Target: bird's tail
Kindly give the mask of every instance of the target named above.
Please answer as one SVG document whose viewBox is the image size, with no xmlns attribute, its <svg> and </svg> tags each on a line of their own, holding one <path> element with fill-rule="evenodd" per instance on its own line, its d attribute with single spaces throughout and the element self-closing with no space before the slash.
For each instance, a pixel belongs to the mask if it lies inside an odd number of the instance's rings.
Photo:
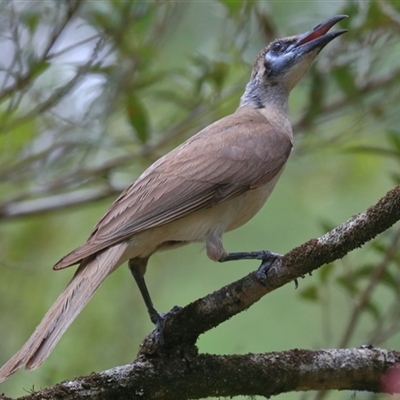
<svg viewBox="0 0 400 400">
<path fill-rule="evenodd" d="M 91 298 L 96 290 L 108 275 L 121 264 L 121 257 L 127 246 L 126 242 L 114 246 L 100 253 L 89 261 L 83 261 L 70 282 L 44 317 L 31 336 L 23 346 L 0 370 L 0 383 L 23 366 L 28 370 L 36 369 L 49 355 L 63 334 L 69 326 Z"/>
</svg>

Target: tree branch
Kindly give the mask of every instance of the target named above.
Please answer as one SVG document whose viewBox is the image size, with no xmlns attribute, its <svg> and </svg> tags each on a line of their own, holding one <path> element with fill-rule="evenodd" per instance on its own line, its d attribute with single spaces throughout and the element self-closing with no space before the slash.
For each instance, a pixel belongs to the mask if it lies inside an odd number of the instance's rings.
<svg viewBox="0 0 400 400">
<path fill-rule="evenodd" d="M 32 199 L 16 201 L 11 200 L 11 201 L 0 204 L 0 219 L 7 218 L 12 218 L 17 216 L 36 215 L 47 212 L 50 210 L 57 210 L 104 199 L 109 197 L 113 194 L 117 194 L 121 192 L 121 190 L 117 190 L 108 185 L 104 185 L 101 187 L 90 189 L 82 189 L 71 192 L 67 194 L 54 195 L 37 199 Z"/>
<path fill-rule="evenodd" d="M 371 348 L 324 350 L 313 351 L 300 350 L 254 355 L 238 355 L 228 356 L 198 355 L 195 345 L 198 336 L 230 318 L 234 315 L 248 308 L 266 294 L 297 278 L 304 276 L 325 264 L 341 258 L 351 251 L 361 246 L 389 228 L 400 219 L 400 185 L 391 190 L 374 205 L 317 239 L 312 239 L 270 264 L 263 262 L 259 269 L 211 294 L 190 304 L 182 309 L 175 308 L 167 315 L 163 337 L 164 343 L 161 347 L 155 330 L 143 341 L 136 361 L 132 364 L 60 384 L 33 394 L 22 399 L 67 399 L 76 398 L 107 399 L 137 398 L 156 399 L 192 399 L 210 396 L 260 395 L 267 396 L 290 391 L 339 389 L 400 392 L 400 368 L 394 366 L 400 361 L 400 353 Z"/>
<path fill-rule="evenodd" d="M 137 360 L 131 364 L 67 381 L 23 397 L 18 400 L 88 399 L 95 400 L 114 399 L 179 400 L 204 398 L 214 396 L 220 397 L 244 395 L 249 396 L 259 395 L 267 397 L 291 391 L 323 390 L 327 389 L 366 390 L 373 392 L 400 392 L 400 385 L 395 380 L 400 372 L 396 365 L 400 360 L 400 352 L 362 347 L 356 349 L 294 350 L 273 353 L 224 356 L 204 354 L 190 357 L 160 358 L 145 360 Z M 0 399 L 8 400 L 0 395 Z"/>
</svg>

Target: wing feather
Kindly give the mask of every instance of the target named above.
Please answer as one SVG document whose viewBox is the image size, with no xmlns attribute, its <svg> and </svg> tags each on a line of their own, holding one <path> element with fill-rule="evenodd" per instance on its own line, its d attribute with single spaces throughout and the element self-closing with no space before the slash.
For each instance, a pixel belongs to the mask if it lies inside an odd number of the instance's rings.
<svg viewBox="0 0 400 400">
<path fill-rule="evenodd" d="M 53 267 L 59 269 L 72 265 L 110 246 L 125 240 L 138 232 L 172 222 L 193 212 L 220 204 L 247 191 L 266 184 L 280 171 L 289 156 L 292 146 L 291 137 L 287 130 L 271 126 L 263 115 L 256 110 L 249 110 L 245 114 L 237 113 L 222 119 L 206 128 L 160 159 L 151 166 L 119 196 L 95 227 L 87 242 L 69 254 Z"/>
</svg>

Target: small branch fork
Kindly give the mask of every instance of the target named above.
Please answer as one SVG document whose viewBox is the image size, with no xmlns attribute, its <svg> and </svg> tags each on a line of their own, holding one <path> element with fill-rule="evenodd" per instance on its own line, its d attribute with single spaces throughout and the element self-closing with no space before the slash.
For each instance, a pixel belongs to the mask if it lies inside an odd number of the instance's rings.
<svg viewBox="0 0 400 400">
<path fill-rule="evenodd" d="M 196 301 L 181 309 L 176 308 L 167 314 L 164 332 L 164 346 L 158 346 L 154 330 L 143 342 L 137 358 L 131 365 L 119 367 L 100 373 L 78 378 L 35 393 L 20 399 L 86 399 L 126 398 L 137 399 L 192 399 L 213 396 L 259 395 L 268 396 L 291 391 L 342 389 L 400 393 L 400 352 L 364 347 L 354 349 L 306 350 L 294 350 L 276 353 L 224 356 L 198 354 L 195 344 L 198 336 L 248 308 L 268 293 L 313 271 L 325 264 L 341 258 L 351 251 L 365 244 L 400 220 L 400 185 L 391 190 L 374 205 L 319 238 L 310 240 L 292 250 L 272 263 L 263 263 L 257 270 L 209 295 Z"/>
</svg>

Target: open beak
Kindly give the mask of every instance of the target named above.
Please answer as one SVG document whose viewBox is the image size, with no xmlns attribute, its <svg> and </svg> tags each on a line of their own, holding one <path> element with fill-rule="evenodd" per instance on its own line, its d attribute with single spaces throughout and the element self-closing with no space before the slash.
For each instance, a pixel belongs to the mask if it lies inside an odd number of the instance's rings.
<svg viewBox="0 0 400 400">
<path fill-rule="evenodd" d="M 304 54 L 315 49 L 319 51 L 332 40 L 344 33 L 348 30 L 339 30 L 328 33 L 329 29 L 337 23 L 343 19 L 349 17 L 346 15 L 338 15 L 320 24 L 310 31 L 307 32 L 298 36 L 298 41 L 293 48 L 301 48 L 301 52 Z"/>
</svg>

